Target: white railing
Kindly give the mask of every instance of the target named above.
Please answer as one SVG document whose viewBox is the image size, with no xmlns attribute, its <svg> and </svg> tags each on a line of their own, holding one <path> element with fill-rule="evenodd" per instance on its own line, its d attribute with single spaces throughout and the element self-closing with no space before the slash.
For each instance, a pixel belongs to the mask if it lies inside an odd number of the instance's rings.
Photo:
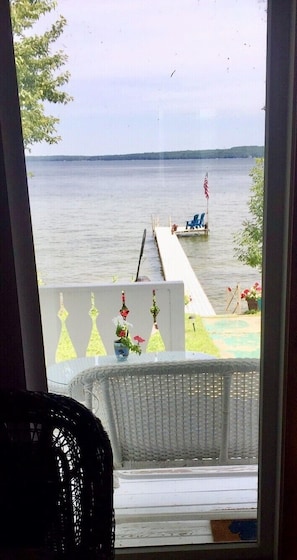
<svg viewBox="0 0 297 560">
<path fill-rule="evenodd" d="M 103 347 L 103 353 L 112 354 L 115 337 L 115 326 L 111 320 L 119 314 L 121 303 L 121 292 L 125 291 L 127 305 L 130 311 L 128 320 L 132 323 L 131 336 L 139 335 L 146 340 L 142 346 L 145 352 L 152 334 L 153 320 L 150 310 L 154 289 L 156 296 L 156 301 L 160 311 L 157 318 L 158 328 L 166 350 L 185 350 L 184 312 L 184 282 L 140 282 L 127 284 L 85 285 L 51 287 L 41 286 L 39 290 L 46 363 L 48 366 L 60 360 L 101 353 Z M 100 350 L 90 348 L 90 340 L 95 330 L 100 339 Z M 58 348 L 64 338 L 63 345 L 69 348 L 71 355 L 67 355 L 67 351 Z"/>
</svg>

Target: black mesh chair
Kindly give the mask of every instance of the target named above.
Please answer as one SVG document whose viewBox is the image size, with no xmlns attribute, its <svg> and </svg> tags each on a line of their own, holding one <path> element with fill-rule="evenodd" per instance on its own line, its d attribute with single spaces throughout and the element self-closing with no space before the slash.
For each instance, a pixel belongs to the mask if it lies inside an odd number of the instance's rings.
<svg viewBox="0 0 297 560">
<path fill-rule="evenodd" d="M 1 513 L 0 534 L 0 558 L 60 559 L 109 560 L 114 557 L 113 467 L 112 453 L 109 440 L 99 420 L 83 406 L 68 397 L 51 394 L 16 391 L 0 391 L 0 509 Z"/>
</svg>

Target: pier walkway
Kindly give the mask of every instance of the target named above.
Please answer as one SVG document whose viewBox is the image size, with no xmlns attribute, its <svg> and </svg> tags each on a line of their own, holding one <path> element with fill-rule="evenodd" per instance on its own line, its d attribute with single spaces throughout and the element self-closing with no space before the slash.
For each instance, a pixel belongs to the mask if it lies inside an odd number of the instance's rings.
<svg viewBox="0 0 297 560">
<path fill-rule="evenodd" d="M 158 248 L 164 276 L 165 280 L 170 281 L 184 281 L 185 293 L 193 299 L 187 304 L 186 311 L 190 313 L 197 314 L 204 316 L 214 316 L 215 312 L 196 276 L 186 256 L 176 235 L 171 233 L 170 227 L 155 227 L 154 232 L 155 238 Z"/>
</svg>

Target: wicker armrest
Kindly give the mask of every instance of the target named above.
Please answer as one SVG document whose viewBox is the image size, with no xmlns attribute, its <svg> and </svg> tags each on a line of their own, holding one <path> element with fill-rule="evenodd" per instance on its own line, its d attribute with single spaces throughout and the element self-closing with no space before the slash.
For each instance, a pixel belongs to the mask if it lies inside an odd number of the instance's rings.
<svg viewBox="0 0 297 560">
<path fill-rule="evenodd" d="M 113 460 L 109 439 L 100 422 L 92 413 L 71 398 L 59 395 L 16 391 L 0 391 L 0 440 L 2 452 L 0 462 L 0 507 L 2 514 L 0 529 L 0 548 L 4 554 L 17 558 L 20 549 L 24 555 L 31 552 L 30 558 L 67 559 L 89 558 L 100 560 L 113 559 L 114 533 L 113 510 Z"/>
</svg>

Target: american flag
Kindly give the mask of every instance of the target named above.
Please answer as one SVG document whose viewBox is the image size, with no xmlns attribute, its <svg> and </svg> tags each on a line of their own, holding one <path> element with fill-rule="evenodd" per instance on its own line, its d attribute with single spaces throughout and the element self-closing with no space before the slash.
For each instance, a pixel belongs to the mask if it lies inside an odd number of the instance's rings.
<svg viewBox="0 0 297 560">
<path fill-rule="evenodd" d="M 209 195 L 208 178 L 208 173 L 206 173 L 203 186 L 206 199 L 209 199 Z"/>
</svg>

